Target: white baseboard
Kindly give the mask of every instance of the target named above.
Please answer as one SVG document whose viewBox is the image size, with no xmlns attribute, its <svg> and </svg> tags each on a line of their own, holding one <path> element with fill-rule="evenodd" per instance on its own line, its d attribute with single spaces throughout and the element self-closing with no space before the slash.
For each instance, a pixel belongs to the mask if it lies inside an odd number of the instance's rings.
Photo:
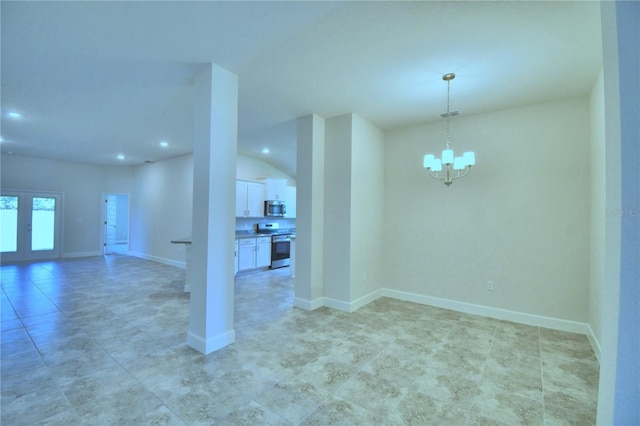
<svg viewBox="0 0 640 426">
<path fill-rule="evenodd" d="M 381 288 L 377 290 L 359 298 L 352 302 L 351 303 L 351 308 L 350 312 L 353 312 L 362 307 L 376 300 L 381 297 L 382 297 L 383 293 Z"/>
<path fill-rule="evenodd" d="M 322 297 L 322 305 L 327 307 L 349 313 L 352 312 L 351 307 L 351 303 L 327 297 Z"/>
<path fill-rule="evenodd" d="M 309 311 L 317 309 L 325 305 L 323 303 L 323 298 L 319 298 L 312 300 L 298 298 L 294 298 L 294 307 Z"/>
<path fill-rule="evenodd" d="M 382 290 L 377 290 L 369 294 L 359 298 L 354 301 L 350 302 L 340 300 L 328 297 L 321 297 L 310 301 L 305 299 L 295 298 L 294 301 L 294 306 L 306 310 L 314 310 L 323 306 L 349 313 L 353 312 L 382 296 Z"/>
<path fill-rule="evenodd" d="M 205 339 L 191 332 L 188 332 L 187 337 L 187 344 L 193 348 L 204 354 L 208 354 L 224 347 L 234 342 L 235 340 L 235 330 L 231 330 L 224 333 Z"/>
<path fill-rule="evenodd" d="M 377 290 L 350 302 L 343 301 L 327 297 L 323 297 L 323 305 L 328 307 L 350 313 L 355 311 L 360 308 L 374 301 L 382 296 L 382 290 Z"/>
<path fill-rule="evenodd" d="M 441 308 L 452 310 L 469 314 L 477 315 L 529 325 L 582 334 L 589 336 L 590 327 L 585 323 L 578 322 L 519 312 L 486 306 L 473 304 L 401 291 L 389 289 L 382 289 L 382 295 L 388 297 Z"/>
<path fill-rule="evenodd" d="M 588 332 L 586 335 L 593 349 L 598 362 L 600 362 L 601 352 L 601 347 L 600 343 L 596 337 L 590 325 L 586 324 L 588 328 Z"/>
<path fill-rule="evenodd" d="M 62 258 L 76 258 L 85 257 L 102 256 L 104 252 L 100 251 L 89 251 L 85 252 L 76 252 L 64 253 L 62 254 Z"/>
<path fill-rule="evenodd" d="M 168 265 L 173 266 L 184 269 L 186 269 L 186 262 L 182 262 L 162 257 L 149 255 L 144 253 L 129 251 L 128 255 L 148 260 L 149 260 Z"/>
</svg>

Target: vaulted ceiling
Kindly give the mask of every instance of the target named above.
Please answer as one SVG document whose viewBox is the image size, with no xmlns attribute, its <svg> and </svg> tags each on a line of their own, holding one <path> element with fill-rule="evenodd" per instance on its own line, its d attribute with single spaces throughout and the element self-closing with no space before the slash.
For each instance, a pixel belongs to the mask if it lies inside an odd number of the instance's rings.
<svg viewBox="0 0 640 426">
<path fill-rule="evenodd" d="M 213 62 L 239 75 L 239 154 L 259 157 L 295 177 L 296 118 L 313 112 L 327 118 L 353 112 L 384 129 L 435 121 L 446 108 L 446 86 L 441 75 L 454 71 L 458 77 L 451 83 L 452 107 L 464 115 L 589 94 L 602 65 L 599 2 L 536 2 L 514 1 L 434 2 L 430 1 L 318 2 L 55 2 L 5 1 L 1 2 L 1 59 L 2 155 L 28 155 L 108 165 L 133 165 L 189 153 L 192 148 L 192 121 L 193 77 L 203 63 Z"/>
</svg>

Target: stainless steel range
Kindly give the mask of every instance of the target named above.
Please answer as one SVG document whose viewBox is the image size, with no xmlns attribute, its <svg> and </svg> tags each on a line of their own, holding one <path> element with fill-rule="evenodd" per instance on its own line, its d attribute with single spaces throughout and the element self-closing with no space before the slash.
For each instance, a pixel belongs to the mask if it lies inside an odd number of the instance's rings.
<svg viewBox="0 0 640 426">
<path fill-rule="evenodd" d="M 271 235 L 272 244 L 271 245 L 271 269 L 286 267 L 290 265 L 290 249 L 292 232 L 289 230 L 281 230 L 278 223 L 265 223 L 261 224 L 257 224 L 257 233 Z"/>
</svg>

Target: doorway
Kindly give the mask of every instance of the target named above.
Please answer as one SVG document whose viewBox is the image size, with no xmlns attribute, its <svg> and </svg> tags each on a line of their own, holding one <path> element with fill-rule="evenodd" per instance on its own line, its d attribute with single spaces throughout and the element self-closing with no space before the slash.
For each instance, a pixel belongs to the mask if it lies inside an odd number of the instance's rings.
<svg viewBox="0 0 640 426">
<path fill-rule="evenodd" d="M 104 225 L 103 240 L 104 254 L 127 254 L 129 250 L 129 194 L 115 193 L 109 193 L 103 195 L 104 203 Z"/>
<path fill-rule="evenodd" d="M 61 249 L 62 193 L 15 190 L 1 190 L 0 195 L 0 251 L 3 262 L 13 262 L 60 258 Z"/>
</svg>

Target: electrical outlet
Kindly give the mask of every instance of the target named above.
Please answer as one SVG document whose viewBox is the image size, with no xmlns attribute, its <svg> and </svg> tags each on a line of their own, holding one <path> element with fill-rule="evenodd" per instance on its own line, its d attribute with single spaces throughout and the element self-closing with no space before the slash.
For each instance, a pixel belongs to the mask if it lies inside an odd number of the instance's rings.
<svg viewBox="0 0 640 426">
<path fill-rule="evenodd" d="M 362 282 L 366 282 L 367 281 L 367 277 L 366 273 L 363 273 L 362 276 Z"/>
<path fill-rule="evenodd" d="M 492 281 L 488 281 L 487 284 L 487 290 L 490 291 L 494 291 L 494 282 Z"/>
</svg>

